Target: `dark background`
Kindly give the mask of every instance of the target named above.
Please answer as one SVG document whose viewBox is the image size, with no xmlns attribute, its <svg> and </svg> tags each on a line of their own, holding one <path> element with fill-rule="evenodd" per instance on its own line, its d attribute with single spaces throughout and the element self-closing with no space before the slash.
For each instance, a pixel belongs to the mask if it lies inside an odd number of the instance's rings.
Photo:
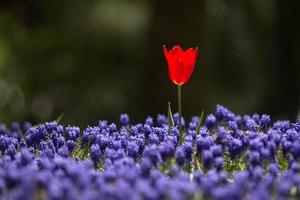
<svg viewBox="0 0 300 200">
<path fill-rule="evenodd" d="M 216 104 L 223 104 L 235 112 L 242 114 L 251 113 L 270 113 L 274 119 L 286 119 L 295 120 L 299 111 L 300 97 L 300 10 L 299 1 L 263 0 L 240 1 L 234 0 L 180 0 L 176 1 L 158 0 L 84 0 L 5 0 L 0 0 L 0 120 L 7 123 L 13 120 L 29 120 L 35 123 L 52 120 L 64 112 L 63 124 L 74 123 L 81 125 L 97 123 L 97 119 L 117 120 L 121 112 L 127 112 L 135 122 L 144 120 L 148 115 L 155 117 L 157 113 L 165 113 L 168 101 L 172 102 L 173 111 L 177 111 L 176 86 L 169 81 L 166 62 L 162 52 L 162 45 L 166 44 L 170 48 L 175 44 L 180 44 L 184 48 L 199 46 L 199 55 L 194 72 L 189 82 L 183 86 L 183 112 L 186 117 L 199 114 L 204 110 L 208 113 L 214 111 Z"/>
</svg>

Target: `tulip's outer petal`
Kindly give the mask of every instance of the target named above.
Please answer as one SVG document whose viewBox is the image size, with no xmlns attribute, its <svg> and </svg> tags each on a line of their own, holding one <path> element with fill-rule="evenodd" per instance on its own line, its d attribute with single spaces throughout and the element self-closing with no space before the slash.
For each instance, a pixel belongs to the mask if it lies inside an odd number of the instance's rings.
<svg viewBox="0 0 300 200">
<path fill-rule="evenodd" d="M 167 60 L 168 60 L 168 56 L 169 54 L 168 50 L 164 44 L 163 47 L 164 54 Z"/>
<path fill-rule="evenodd" d="M 166 47 L 167 46 L 163 46 L 164 54 L 166 58 L 168 64 L 168 68 L 169 76 L 171 80 L 172 81 L 174 82 L 176 78 L 176 71 L 174 67 L 176 63 L 176 51 L 178 51 L 174 48 L 177 46 L 173 47 L 173 48 L 169 53 Z"/>
<path fill-rule="evenodd" d="M 180 46 L 179 45 L 175 45 L 177 46 L 174 46 L 172 50 L 170 51 L 173 56 L 179 57 L 183 55 L 184 53 L 184 52 Z"/>
<path fill-rule="evenodd" d="M 178 85 L 180 85 L 184 84 L 185 74 L 185 69 L 184 56 L 184 52 L 182 49 L 179 45 L 176 45 L 171 51 L 172 58 L 172 62 L 173 62 L 171 66 L 172 70 L 171 77 L 170 77 L 173 82 Z"/>
<path fill-rule="evenodd" d="M 196 61 L 196 60 L 198 53 L 198 49 L 197 47 L 194 51 L 194 49 L 190 48 L 191 49 L 186 50 L 184 54 L 185 70 L 185 78 L 184 78 L 186 81 L 189 80 L 193 72 Z"/>
<path fill-rule="evenodd" d="M 176 61 L 174 68 L 174 77 L 173 77 L 175 84 L 181 85 L 184 84 L 185 80 L 185 64 L 181 58 L 178 58 Z"/>
</svg>

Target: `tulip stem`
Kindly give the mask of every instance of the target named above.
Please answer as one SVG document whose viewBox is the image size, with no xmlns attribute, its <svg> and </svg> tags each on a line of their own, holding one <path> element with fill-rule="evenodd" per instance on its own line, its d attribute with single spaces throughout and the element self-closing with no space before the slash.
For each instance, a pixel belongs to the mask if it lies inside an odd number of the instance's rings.
<svg viewBox="0 0 300 200">
<path fill-rule="evenodd" d="M 181 85 L 178 85 L 178 114 L 179 112 L 178 124 L 179 134 L 181 135 L 182 128 L 181 123 L 182 114 L 181 103 Z"/>
</svg>

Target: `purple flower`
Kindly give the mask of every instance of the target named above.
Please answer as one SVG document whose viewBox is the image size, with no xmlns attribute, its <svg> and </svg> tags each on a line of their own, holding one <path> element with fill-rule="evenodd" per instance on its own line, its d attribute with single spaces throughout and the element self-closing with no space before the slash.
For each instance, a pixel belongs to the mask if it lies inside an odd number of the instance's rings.
<svg viewBox="0 0 300 200">
<path fill-rule="evenodd" d="M 12 121 L 11 127 L 11 131 L 16 132 L 21 132 L 21 126 L 19 122 L 14 121 L 13 123 Z"/>
<path fill-rule="evenodd" d="M 209 150 L 204 150 L 203 153 L 203 164 L 206 169 L 209 169 L 213 161 L 213 153 Z"/>
<path fill-rule="evenodd" d="M 30 128 L 27 132 L 26 141 L 27 144 L 32 145 L 38 145 L 42 140 L 46 140 L 47 133 L 47 129 L 46 131 L 45 126 L 40 126 L 42 127 L 34 127 Z"/>
<path fill-rule="evenodd" d="M 133 157 L 135 159 L 138 157 L 139 149 L 138 143 L 137 145 L 136 142 L 132 141 L 130 141 L 129 143 L 128 141 L 127 150 L 128 156 Z"/>
<path fill-rule="evenodd" d="M 16 153 L 16 149 L 14 145 L 13 144 L 9 144 L 11 145 L 7 145 L 9 146 L 7 147 L 5 152 L 6 154 L 12 156 L 10 157 L 14 157 L 14 156 Z"/>
<path fill-rule="evenodd" d="M 19 161 L 21 166 L 25 166 L 30 163 L 33 159 L 33 155 L 26 149 L 21 149 L 20 155 L 20 159 Z"/>
<path fill-rule="evenodd" d="M 148 116 L 145 122 L 145 124 L 149 125 L 150 127 L 153 126 L 154 122 L 153 124 L 153 118 L 149 116 Z"/>
<path fill-rule="evenodd" d="M 10 142 L 10 138 L 8 136 L 4 135 L 0 135 L 0 150 L 3 152 L 5 152 L 6 148 L 9 146 Z"/>
<path fill-rule="evenodd" d="M 263 114 L 260 119 L 259 124 L 260 127 L 265 129 L 270 127 L 271 121 L 271 117 L 269 115 Z"/>
<path fill-rule="evenodd" d="M 73 150 L 75 147 L 75 142 L 73 140 L 69 140 L 68 139 L 67 144 L 69 151 L 73 151 Z"/>
<path fill-rule="evenodd" d="M 30 122 L 26 122 L 23 124 L 23 128 L 25 132 L 30 128 L 32 127 L 32 124 Z"/>
<path fill-rule="evenodd" d="M 158 144 L 159 140 L 159 138 L 155 133 L 154 135 L 153 133 L 149 135 L 149 140 L 151 144 Z"/>
<path fill-rule="evenodd" d="M 228 124 L 228 129 L 234 132 L 237 132 L 238 130 L 238 126 L 237 122 L 233 121 L 229 121 Z"/>
<path fill-rule="evenodd" d="M 225 121 L 230 121 L 234 120 L 235 115 L 233 114 L 235 113 L 233 113 L 223 106 L 219 105 L 217 105 L 215 113 L 216 118 L 218 121 L 227 120 Z"/>
<path fill-rule="evenodd" d="M 66 127 L 65 131 L 68 139 L 71 140 L 75 141 L 79 136 L 80 134 L 80 128 L 75 126 L 70 126 Z"/>
<path fill-rule="evenodd" d="M 106 148 L 104 154 L 105 158 L 107 158 L 111 160 L 112 161 L 116 160 L 118 158 L 118 154 L 117 153 L 114 149 L 108 148 Z"/>
<path fill-rule="evenodd" d="M 212 144 L 213 146 L 213 138 L 211 136 L 203 137 L 199 135 L 197 135 L 196 138 L 196 143 L 197 151 L 199 154 L 202 150 L 206 149 L 206 150 L 210 148 L 211 146 Z"/>
<path fill-rule="evenodd" d="M 252 115 L 252 119 L 257 123 L 259 123 L 260 120 L 260 116 L 256 113 L 255 113 Z"/>
<path fill-rule="evenodd" d="M 227 145 L 229 149 L 230 157 L 233 159 L 237 157 L 238 155 L 242 153 L 243 144 L 242 141 L 234 138 L 230 140 L 229 141 Z"/>
<path fill-rule="evenodd" d="M 299 173 L 300 169 L 300 164 L 296 162 L 292 162 L 291 166 L 291 170 L 295 173 Z"/>
<path fill-rule="evenodd" d="M 216 117 L 213 115 L 211 114 L 207 116 L 205 122 L 205 126 L 209 129 L 213 128 L 215 125 L 216 121 Z"/>
<path fill-rule="evenodd" d="M 111 148 L 112 148 L 116 150 L 118 150 L 122 148 L 122 142 L 119 140 L 113 140 L 111 144 Z"/>
<path fill-rule="evenodd" d="M 274 142 L 270 141 L 268 142 L 267 143 L 267 147 L 270 152 L 271 157 L 274 158 L 275 156 L 275 154 L 277 150 L 276 144 Z"/>
<path fill-rule="evenodd" d="M 137 126 L 131 126 L 131 135 L 134 136 L 138 135 L 139 134 L 139 130 Z"/>
<path fill-rule="evenodd" d="M 61 146 L 58 150 L 58 154 L 64 157 L 68 157 L 69 153 L 68 147 L 65 145 Z"/>
<path fill-rule="evenodd" d="M 224 160 L 222 157 L 216 157 L 214 160 L 214 166 L 219 170 L 221 170 L 223 168 Z"/>
<path fill-rule="evenodd" d="M 190 122 L 189 125 L 189 129 L 192 130 L 196 130 L 198 124 L 194 122 Z"/>
<path fill-rule="evenodd" d="M 7 129 L 5 124 L 1 123 L 0 124 L 0 134 L 3 135 L 10 133 L 9 132 L 9 130 Z"/>
<path fill-rule="evenodd" d="M 223 152 L 223 149 L 221 145 L 213 145 L 213 147 L 212 145 L 210 149 L 212 152 L 214 157 L 218 157 L 222 156 Z"/>
<path fill-rule="evenodd" d="M 297 140 L 299 138 L 299 134 L 298 131 L 297 131 L 294 129 L 288 129 L 287 131 L 286 129 L 285 136 L 288 140 L 293 141 Z M 275 131 L 270 131 L 267 133 L 271 134 L 275 132 Z"/>
<path fill-rule="evenodd" d="M 167 125 L 168 121 L 167 123 L 167 119 L 165 115 L 158 114 L 157 117 L 156 121 L 157 121 L 158 126 L 162 127 L 163 125 Z"/>
<path fill-rule="evenodd" d="M 252 131 L 256 131 L 257 126 L 258 126 L 255 121 L 256 120 L 254 120 L 250 118 L 246 120 L 245 119 L 245 124 L 246 130 Z"/>
<path fill-rule="evenodd" d="M 108 146 L 110 142 L 110 138 L 104 136 L 100 136 L 99 140 L 97 140 L 97 144 L 98 144 L 102 152 L 103 151 L 104 151 L 107 146 Z M 87 143 L 86 141 L 85 143 Z"/>
<path fill-rule="evenodd" d="M 190 161 L 192 160 L 193 146 L 194 145 L 190 142 L 185 142 L 182 146 L 184 150 L 185 154 L 187 160 Z"/>
<path fill-rule="evenodd" d="M 255 182 L 255 183 L 259 183 L 262 179 L 264 174 L 262 173 L 264 173 L 262 168 L 260 167 L 254 167 L 254 168 L 250 170 L 252 177 Z"/>
<path fill-rule="evenodd" d="M 283 143 L 282 141 L 282 145 L 283 153 L 286 154 L 289 152 L 292 147 L 292 142 L 288 141 L 284 141 Z"/>
<path fill-rule="evenodd" d="M 156 189 L 155 191 L 155 188 L 153 188 L 150 182 L 146 180 L 138 180 L 136 184 L 136 188 L 137 192 L 141 195 L 142 199 L 146 199 L 151 200 L 159 199 L 159 195 Z"/>
<path fill-rule="evenodd" d="M 273 124 L 273 128 L 276 130 L 282 131 L 283 132 L 290 128 L 290 122 L 286 120 L 287 121 L 278 121 Z"/>
<path fill-rule="evenodd" d="M 282 198 L 280 199 L 288 199 L 289 195 L 290 197 L 290 192 L 293 185 L 292 181 L 290 180 L 292 179 L 283 179 L 285 180 L 281 180 L 279 185 L 278 183 L 278 196 Z"/>
<path fill-rule="evenodd" d="M 102 130 L 107 128 L 108 126 L 108 122 L 105 120 L 100 120 L 98 124 L 98 127 Z"/>
<path fill-rule="evenodd" d="M 146 159 L 143 159 L 140 165 L 140 167 L 141 173 L 143 177 L 148 177 L 150 174 L 150 170 L 151 170 L 153 166 L 151 161 L 149 159 L 145 158 Z"/>
<path fill-rule="evenodd" d="M 270 115 L 251 115 L 237 116 L 223 106 L 217 106 L 215 115 L 208 115 L 204 125 L 197 134 L 195 129 L 200 117 L 194 117 L 187 123 L 189 126 L 181 137 L 176 126 L 168 130 L 166 116 L 160 114 L 157 118 L 157 126 L 153 124 L 153 119 L 149 117 L 144 124 L 140 123 L 129 126 L 125 114 L 121 122 L 122 126 L 118 128 L 115 124 L 109 124 L 105 121 L 99 121 L 99 125 L 94 127 L 88 126 L 80 135 L 80 129 L 75 126 L 66 126 L 58 125 L 55 121 L 28 128 L 21 128 L 20 124 L 13 123 L 10 130 L 4 124 L 0 125 L 0 199 L 34 199 L 42 190 L 46 196 L 40 198 L 59 199 L 116 199 L 184 199 L 197 198 L 200 193 L 202 198 L 223 200 L 232 199 L 280 199 L 297 198 L 297 191 L 300 187 L 300 141 L 299 136 L 300 122 L 278 121 L 272 125 Z M 227 173 L 227 167 L 239 165 L 242 160 L 246 168 L 239 171 L 230 169 L 230 177 Z M 81 154 L 84 150 L 88 156 L 82 158 Z M 283 155 L 279 154 L 282 149 Z"/>
<path fill-rule="evenodd" d="M 257 138 L 252 140 L 249 142 L 250 149 L 253 150 L 257 150 L 257 151 L 261 149 L 264 145 L 263 144 L 260 140 L 261 139 Z"/>
<path fill-rule="evenodd" d="M 108 127 L 110 133 L 112 133 L 116 131 L 117 131 L 117 126 L 113 123 L 111 123 Z"/>
<path fill-rule="evenodd" d="M 125 126 L 129 124 L 130 120 L 130 119 L 128 115 L 124 113 L 125 114 L 121 114 L 120 117 L 120 121 L 121 125 Z"/>
<path fill-rule="evenodd" d="M 224 144 L 228 142 L 230 138 L 230 136 L 227 131 L 226 131 L 224 127 L 220 127 L 217 132 L 217 135 L 216 142 L 220 144 Z"/>
<path fill-rule="evenodd" d="M 95 163 L 99 162 L 101 154 L 100 148 L 98 144 L 95 144 L 91 146 L 91 150 L 90 155 L 91 153 L 91 158 Z"/>
<path fill-rule="evenodd" d="M 267 148 L 262 148 L 260 151 L 260 152 L 262 159 L 267 160 L 271 159 L 272 158 L 271 155 L 270 150 Z"/>
<path fill-rule="evenodd" d="M 168 159 L 169 158 L 173 157 L 173 156 L 175 152 L 175 147 L 173 143 L 169 142 L 163 142 L 159 147 L 159 152 L 161 156 L 164 161 Z"/>
<path fill-rule="evenodd" d="M 268 165 L 268 170 L 271 175 L 276 176 L 277 176 L 277 175 L 279 171 L 278 165 L 274 163 L 272 163 Z"/>
<path fill-rule="evenodd" d="M 159 162 L 160 162 L 160 155 L 158 151 L 157 146 L 153 144 L 154 145 L 146 146 L 143 153 L 146 158 L 150 159 L 154 166 L 155 165 Z"/>
<path fill-rule="evenodd" d="M 292 155 L 293 153 L 294 158 L 296 158 L 296 159 L 300 157 L 300 141 L 296 141 L 292 143 L 291 150 Z"/>
<path fill-rule="evenodd" d="M 59 132 L 57 131 L 58 129 L 58 125 L 56 121 L 51 121 L 53 122 L 46 122 L 45 125 L 40 127 L 41 128 L 45 128 L 47 132 L 51 133 L 54 132 Z"/>
<path fill-rule="evenodd" d="M 178 147 L 175 152 L 175 158 L 178 165 L 180 166 L 184 165 L 186 157 L 184 149 L 182 147 Z"/>
<path fill-rule="evenodd" d="M 261 161 L 260 155 L 259 152 L 255 151 L 250 151 L 247 153 L 247 157 L 248 157 L 250 162 L 253 166 L 260 165 Z"/>
<path fill-rule="evenodd" d="M 176 112 L 173 116 L 173 117 L 176 127 L 179 123 L 179 114 L 177 113 Z M 185 126 L 185 121 L 183 117 L 181 119 L 181 124 L 184 129 Z"/>
</svg>

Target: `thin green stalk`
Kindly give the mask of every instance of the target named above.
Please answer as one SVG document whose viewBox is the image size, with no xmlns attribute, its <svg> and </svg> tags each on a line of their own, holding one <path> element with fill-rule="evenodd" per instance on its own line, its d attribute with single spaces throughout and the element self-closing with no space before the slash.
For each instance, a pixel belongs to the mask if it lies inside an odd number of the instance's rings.
<svg viewBox="0 0 300 200">
<path fill-rule="evenodd" d="M 182 112 L 181 107 L 182 109 L 181 104 L 181 85 L 178 85 L 178 108 L 179 118 L 178 122 L 179 134 L 181 134 L 182 130 L 181 124 Z"/>
</svg>

